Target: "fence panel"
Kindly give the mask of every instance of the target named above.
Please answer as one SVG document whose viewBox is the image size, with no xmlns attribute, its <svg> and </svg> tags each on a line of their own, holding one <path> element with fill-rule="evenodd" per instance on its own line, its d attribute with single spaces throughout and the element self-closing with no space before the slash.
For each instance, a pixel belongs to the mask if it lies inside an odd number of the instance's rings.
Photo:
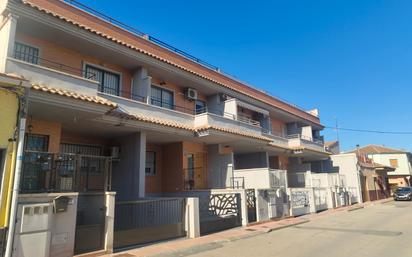
<svg viewBox="0 0 412 257">
<path fill-rule="evenodd" d="M 117 248 L 147 243 L 162 240 L 185 236 L 186 234 L 184 227 L 185 201 L 184 198 L 161 198 L 157 199 L 144 199 L 135 201 L 121 202 L 116 203 L 115 212 L 114 237 L 114 247 Z"/>
</svg>

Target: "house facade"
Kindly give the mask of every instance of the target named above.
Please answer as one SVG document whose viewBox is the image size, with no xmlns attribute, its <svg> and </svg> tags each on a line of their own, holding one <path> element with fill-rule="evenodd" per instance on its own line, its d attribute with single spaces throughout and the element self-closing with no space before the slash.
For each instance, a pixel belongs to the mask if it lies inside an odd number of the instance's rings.
<svg viewBox="0 0 412 257">
<path fill-rule="evenodd" d="M 308 112 L 227 76 L 217 68 L 145 34 L 124 25 L 74 1 L 2 0 L 0 5 L 1 27 L 0 72 L 19 75 L 30 82 L 23 164 L 21 169 L 19 207 L 15 213 L 16 217 L 37 217 L 45 221 L 29 227 L 31 218 L 22 219 L 15 230 L 15 256 L 21 256 L 35 236 L 47 243 L 36 249 L 39 255 L 66 256 L 94 251 L 110 251 L 114 248 L 151 241 L 150 234 L 164 235 L 164 239 L 184 234 L 184 209 L 191 196 L 206 200 L 206 208 L 200 216 L 201 228 L 211 228 L 210 206 L 212 201 L 233 201 L 223 219 L 214 219 L 214 226 L 229 224 L 246 224 L 245 218 L 234 217 L 233 213 L 247 213 L 244 199 L 247 195 L 243 190 L 288 187 L 287 176 L 298 178 L 300 173 L 311 173 L 311 162 L 327 158 L 330 154 L 325 148 L 320 133 L 323 128 L 316 111 Z M 166 217 L 153 218 L 153 210 Z M 186 201 L 171 198 L 177 196 L 184 196 Z M 130 241 L 131 235 L 138 241 Z M 163 229 L 156 230 L 160 223 Z M 32 230 L 23 230 L 26 225 Z"/>
<path fill-rule="evenodd" d="M 358 196 L 358 202 L 373 201 L 390 197 L 390 191 L 388 178 L 394 170 L 394 168 L 377 163 L 370 159 L 355 153 L 342 153 L 342 154 L 331 155 L 331 161 L 334 168 L 340 174 L 344 175 L 346 179 L 347 190 L 353 194 Z"/>
<path fill-rule="evenodd" d="M 412 157 L 411 153 L 404 150 L 392 148 L 387 147 L 378 145 L 368 145 L 352 151 L 356 151 L 377 163 L 388 166 L 393 167 L 395 170 L 389 173 L 388 175 L 390 187 L 392 191 L 398 187 L 407 186 L 411 186 L 412 164 Z"/>
</svg>

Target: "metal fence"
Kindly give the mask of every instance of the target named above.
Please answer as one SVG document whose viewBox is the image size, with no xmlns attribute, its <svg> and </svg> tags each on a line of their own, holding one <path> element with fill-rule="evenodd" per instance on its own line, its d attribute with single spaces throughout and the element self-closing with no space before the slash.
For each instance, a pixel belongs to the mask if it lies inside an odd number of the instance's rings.
<svg viewBox="0 0 412 257">
<path fill-rule="evenodd" d="M 23 193 L 57 192 L 80 191 L 78 192 L 93 191 L 103 191 L 109 187 L 109 182 L 111 170 L 111 158 L 102 156 L 92 156 L 69 154 L 56 154 L 41 152 L 26 151 L 23 159 L 22 174 L 20 192 Z"/>
<path fill-rule="evenodd" d="M 144 199 L 133 201 L 116 202 L 115 211 L 114 234 L 114 247 L 116 248 L 153 242 L 172 238 L 181 237 L 186 235 L 184 228 L 185 202 L 185 198 L 156 198 L 152 199 Z"/>
<path fill-rule="evenodd" d="M 314 188 L 314 199 L 316 210 L 317 211 L 325 210 L 328 209 L 328 188 Z"/>
</svg>

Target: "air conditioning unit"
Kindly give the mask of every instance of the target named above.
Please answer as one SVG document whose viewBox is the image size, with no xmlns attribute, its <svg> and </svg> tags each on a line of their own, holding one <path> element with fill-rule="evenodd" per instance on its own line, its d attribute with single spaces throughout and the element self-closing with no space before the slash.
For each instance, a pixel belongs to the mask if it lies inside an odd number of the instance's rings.
<svg viewBox="0 0 412 257">
<path fill-rule="evenodd" d="M 110 147 L 110 156 L 114 159 L 119 159 L 120 153 L 120 147 L 118 146 L 114 146 Z"/>
<path fill-rule="evenodd" d="M 197 90 L 192 88 L 188 88 L 186 89 L 186 93 L 185 95 L 187 99 L 192 100 L 197 100 L 198 94 Z"/>
</svg>

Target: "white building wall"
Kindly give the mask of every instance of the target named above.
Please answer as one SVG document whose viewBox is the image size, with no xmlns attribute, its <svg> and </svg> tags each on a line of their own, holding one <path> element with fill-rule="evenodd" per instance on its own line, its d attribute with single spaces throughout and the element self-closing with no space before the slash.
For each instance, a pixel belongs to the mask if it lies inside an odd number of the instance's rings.
<svg viewBox="0 0 412 257">
<path fill-rule="evenodd" d="M 356 155 L 355 153 L 347 153 L 349 154 L 344 154 L 332 155 L 331 158 L 334 167 L 338 167 L 339 169 L 339 174 L 344 175 L 345 175 L 346 179 L 346 183 L 348 188 L 356 188 L 356 192 L 358 193 L 359 200 L 361 203 L 362 199 L 362 194 L 360 180 L 357 156 Z"/>
<path fill-rule="evenodd" d="M 398 166 L 394 172 L 389 172 L 388 174 L 389 176 L 394 175 L 410 175 L 412 174 L 412 170 L 410 162 L 406 153 L 400 153 L 398 154 L 371 154 L 367 156 L 372 159 L 374 162 L 388 166 L 392 166 L 390 164 L 390 159 L 397 159 L 398 161 Z"/>
</svg>

